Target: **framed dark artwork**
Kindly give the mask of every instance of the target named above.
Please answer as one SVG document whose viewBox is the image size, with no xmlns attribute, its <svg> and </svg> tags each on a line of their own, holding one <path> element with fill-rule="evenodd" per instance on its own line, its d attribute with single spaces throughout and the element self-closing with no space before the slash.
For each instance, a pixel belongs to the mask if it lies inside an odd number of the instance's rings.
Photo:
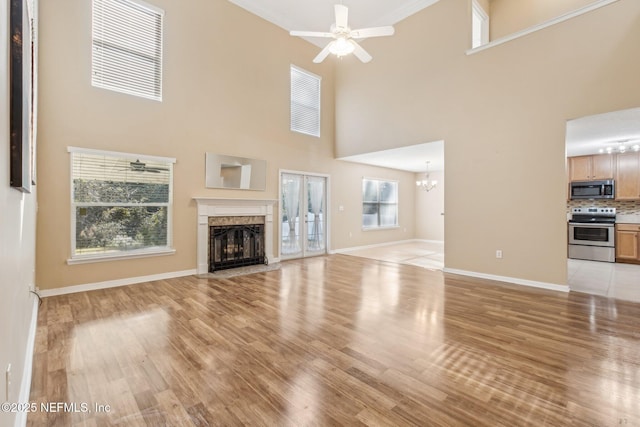
<svg viewBox="0 0 640 427">
<path fill-rule="evenodd" d="M 10 53 L 9 76 L 10 112 L 10 186 L 24 192 L 30 192 L 35 182 L 36 124 L 37 82 L 36 69 L 37 47 L 36 42 L 37 0 L 10 0 Z"/>
</svg>

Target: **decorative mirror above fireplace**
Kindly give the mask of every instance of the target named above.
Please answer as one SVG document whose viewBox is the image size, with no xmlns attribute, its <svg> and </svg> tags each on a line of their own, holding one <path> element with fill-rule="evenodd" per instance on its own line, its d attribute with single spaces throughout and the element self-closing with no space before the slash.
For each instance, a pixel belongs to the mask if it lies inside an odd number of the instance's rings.
<svg viewBox="0 0 640 427">
<path fill-rule="evenodd" d="M 239 189 L 252 190 L 265 190 L 266 186 L 266 161 L 263 160 L 216 154 L 212 153 L 206 153 L 206 188 L 213 188 Z"/>
</svg>

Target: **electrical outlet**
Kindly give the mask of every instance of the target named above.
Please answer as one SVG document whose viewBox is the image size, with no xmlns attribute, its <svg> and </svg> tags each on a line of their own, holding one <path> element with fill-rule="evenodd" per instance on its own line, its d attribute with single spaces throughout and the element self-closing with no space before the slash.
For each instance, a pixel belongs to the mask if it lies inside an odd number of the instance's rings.
<svg viewBox="0 0 640 427">
<path fill-rule="evenodd" d="M 497 259 L 501 259 L 503 258 L 503 254 L 502 250 L 496 250 L 496 257 Z"/>
<path fill-rule="evenodd" d="M 349 232 L 349 238 L 352 238 L 352 232 Z"/>
<path fill-rule="evenodd" d="M 7 367 L 6 372 L 5 385 L 5 402 L 9 401 L 10 390 L 11 382 L 11 364 L 8 364 Z"/>
</svg>

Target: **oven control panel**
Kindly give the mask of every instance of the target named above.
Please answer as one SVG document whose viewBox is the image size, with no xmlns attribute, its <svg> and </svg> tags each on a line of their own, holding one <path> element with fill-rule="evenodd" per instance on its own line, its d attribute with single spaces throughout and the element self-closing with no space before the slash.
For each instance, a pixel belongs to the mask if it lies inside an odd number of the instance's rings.
<svg viewBox="0 0 640 427">
<path fill-rule="evenodd" d="M 611 208 L 591 207 L 585 208 L 572 208 L 572 214 L 593 214 L 605 216 L 611 216 L 616 214 L 616 208 Z"/>
</svg>

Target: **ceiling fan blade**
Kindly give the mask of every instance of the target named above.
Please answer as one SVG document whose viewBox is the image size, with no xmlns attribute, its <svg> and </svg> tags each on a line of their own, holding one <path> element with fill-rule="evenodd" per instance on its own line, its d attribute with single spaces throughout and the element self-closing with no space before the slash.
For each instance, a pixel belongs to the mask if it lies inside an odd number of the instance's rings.
<svg viewBox="0 0 640 427">
<path fill-rule="evenodd" d="M 348 41 L 354 45 L 354 49 L 353 54 L 364 63 L 368 63 L 372 60 L 372 56 L 362 48 L 359 44 L 352 40 Z"/>
<path fill-rule="evenodd" d="M 389 36 L 393 35 L 395 31 L 393 26 L 385 26 L 383 27 L 377 27 L 352 30 L 350 34 L 352 38 L 356 39 L 363 38 L 376 37 L 385 36 Z"/>
<path fill-rule="evenodd" d="M 313 62 L 315 63 L 319 63 L 323 62 L 325 58 L 329 55 L 331 47 L 332 47 L 335 42 L 336 41 L 332 41 L 326 45 L 324 49 L 314 58 Z"/>
<path fill-rule="evenodd" d="M 348 9 L 346 6 L 339 4 L 335 4 L 335 10 L 336 22 L 335 24 L 337 29 L 344 29 L 348 28 Z"/>
<path fill-rule="evenodd" d="M 307 37 L 316 37 L 329 38 L 334 37 L 333 33 L 327 32 L 323 32 L 303 31 L 290 31 L 290 35 L 292 36 Z"/>
</svg>

